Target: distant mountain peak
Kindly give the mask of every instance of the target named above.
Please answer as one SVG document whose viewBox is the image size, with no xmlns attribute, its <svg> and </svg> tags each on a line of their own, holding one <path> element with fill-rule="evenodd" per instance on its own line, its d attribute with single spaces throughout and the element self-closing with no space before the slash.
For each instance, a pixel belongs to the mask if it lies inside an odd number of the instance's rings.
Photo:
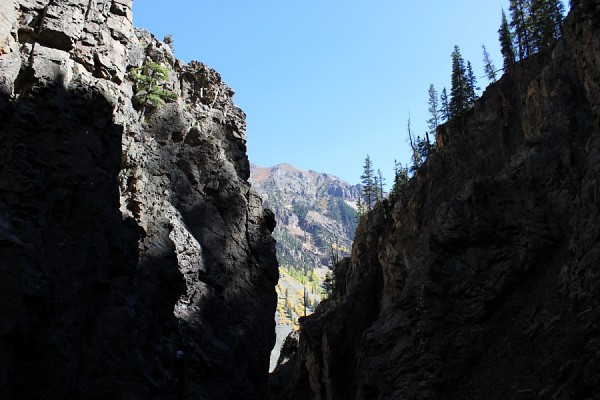
<svg viewBox="0 0 600 400">
<path fill-rule="evenodd" d="M 316 186 L 329 185 L 336 181 L 338 185 L 356 188 L 360 188 L 360 185 L 352 185 L 340 178 L 334 175 L 322 172 L 318 172 L 313 170 L 304 170 L 296 167 L 288 163 L 281 163 L 271 167 L 264 167 L 251 163 L 251 176 L 250 180 L 255 184 L 259 185 L 270 177 L 275 175 L 280 176 L 285 176 L 286 178 L 291 180 L 296 179 L 308 181 L 312 181 L 312 184 Z M 354 194 L 347 194 L 355 201 L 356 199 Z"/>
</svg>

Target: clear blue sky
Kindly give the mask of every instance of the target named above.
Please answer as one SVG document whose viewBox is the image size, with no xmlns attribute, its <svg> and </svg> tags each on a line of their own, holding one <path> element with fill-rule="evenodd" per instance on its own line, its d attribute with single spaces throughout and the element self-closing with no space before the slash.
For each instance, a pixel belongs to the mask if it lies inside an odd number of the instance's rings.
<svg viewBox="0 0 600 400">
<path fill-rule="evenodd" d="M 455 44 L 459 45 L 464 58 L 472 63 L 482 89 L 489 83 L 483 74 L 481 45 L 485 44 L 497 68 L 502 66 L 497 37 L 502 7 L 508 10 L 508 0 L 431 0 L 413 1 L 391 0 L 168 0 L 134 0 L 134 25 L 150 30 L 158 39 L 172 33 L 177 57 L 186 62 L 198 60 L 217 70 L 227 84 L 235 90 L 234 100 L 247 114 L 248 155 L 252 162 L 265 167 L 285 162 L 300 168 L 333 174 L 351 183 L 358 183 L 365 157 L 369 153 L 376 169 L 380 169 L 391 183 L 394 159 L 409 163 L 409 152 L 406 127 L 409 114 L 414 131 L 421 135 L 426 131 L 428 87 L 433 83 L 440 93 L 443 87 L 450 89 L 451 53 Z"/>
</svg>

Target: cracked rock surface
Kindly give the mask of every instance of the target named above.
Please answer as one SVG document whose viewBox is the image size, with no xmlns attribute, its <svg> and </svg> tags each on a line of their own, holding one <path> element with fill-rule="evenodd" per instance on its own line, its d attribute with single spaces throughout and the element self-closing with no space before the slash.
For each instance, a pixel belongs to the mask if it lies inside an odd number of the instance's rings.
<svg viewBox="0 0 600 400">
<path fill-rule="evenodd" d="M 3 0 L 0 4 L 0 282 L 0 398 L 7 399 L 201 399 L 264 399 L 270 351 L 274 343 L 275 286 L 278 276 L 270 213 L 264 214 L 261 201 L 248 185 L 249 165 L 246 154 L 245 115 L 232 101 L 233 91 L 223 83 L 218 73 L 197 61 L 186 65 L 177 60 L 168 46 L 132 25 L 131 0 Z M 158 109 L 134 100 L 140 89 L 132 82 L 130 71 L 153 60 L 169 72 L 161 87 L 177 96 Z"/>
</svg>

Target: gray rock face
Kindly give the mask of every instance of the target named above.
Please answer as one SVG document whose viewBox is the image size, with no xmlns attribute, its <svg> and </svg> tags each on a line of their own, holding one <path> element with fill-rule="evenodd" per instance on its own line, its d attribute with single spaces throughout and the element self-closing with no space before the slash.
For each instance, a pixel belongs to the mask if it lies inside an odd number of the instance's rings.
<svg viewBox="0 0 600 400">
<path fill-rule="evenodd" d="M 600 0 L 580 1 L 565 23 L 565 39 L 559 43 L 547 63 L 535 56 L 506 73 L 501 80 L 487 89 L 473 111 L 455 125 L 438 129 L 438 152 L 433 153 L 397 201 L 380 205 L 359 223 L 351 257 L 337 266 L 336 294 L 302 322 L 298 343 L 283 347 L 289 350 L 272 379 L 273 399 L 593 399 L 600 393 L 600 343 L 597 335 L 600 318 L 600 246 L 598 185 L 600 177 L 600 35 L 597 12 Z"/>
<path fill-rule="evenodd" d="M 263 213 L 262 200 L 250 189 L 244 114 L 232 101 L 233 92 L 215 71 L 197 62 L 185 66 L 174 58 L 170 48 L 145 32 L 132 29 L 130 0 L 14 0 L 0 3 L 0 286 L 0 399 L 152 399 L 201 399 L 263 399 L 270 354 L 275 338 L 273 317 L 276 305 L 277 263 L 272 235 L 273 214 Z M 162 86 L 177 96 L 161 108 L 140 110 L 132 102 L 135 90 L 128 71 L 151 60 L 164 66 L 169 76 Z"/>
</svg>

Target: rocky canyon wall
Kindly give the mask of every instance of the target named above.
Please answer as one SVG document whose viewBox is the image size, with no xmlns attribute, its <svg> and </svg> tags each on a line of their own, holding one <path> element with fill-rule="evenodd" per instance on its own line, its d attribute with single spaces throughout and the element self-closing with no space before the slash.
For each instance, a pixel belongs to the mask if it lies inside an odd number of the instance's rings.
<svg viewBox="0 0 600 400">
<path fill-rule="evenodd" d="M 271 349 L 274 343 L 275 286 L 278 277 L 273 238 L 274 220 L 248 185 L 249 165 L 246 154 L 245 115 L 232 101 L 233 91 L 223 83 L 218 73 L 197 62 L 186 65 L 175 59 L 170 47 L 132 26 L 131 0 L 2 0 L 0 8 L 0 244 L 0 399 L 201 399 L 263 399 Z M 162 88 L 176 96 L 159 108 L 138 100 L 142 88 L 133 82 L 132 69 L 154 62 L 168 71 Z"/>
<path fill-rule="evenodd" d="M 438 149 L 419 170 L 399 198 L 381 203 L 359 223 L 351 257 L 337 266 L 336 293 L 301 323 L 298 342 L 289 339 L 272 380 L 273 399 L 597 399 L 600 392 L 600 273 L 600 25 L 600 0 L 579 1 L 564 24 L 564 36 L 551 55 L 532 57 L 507 71 L 500 81 L 489 86 L 468 116 L 440 128 L 437 133 Z"/>
</svg>

